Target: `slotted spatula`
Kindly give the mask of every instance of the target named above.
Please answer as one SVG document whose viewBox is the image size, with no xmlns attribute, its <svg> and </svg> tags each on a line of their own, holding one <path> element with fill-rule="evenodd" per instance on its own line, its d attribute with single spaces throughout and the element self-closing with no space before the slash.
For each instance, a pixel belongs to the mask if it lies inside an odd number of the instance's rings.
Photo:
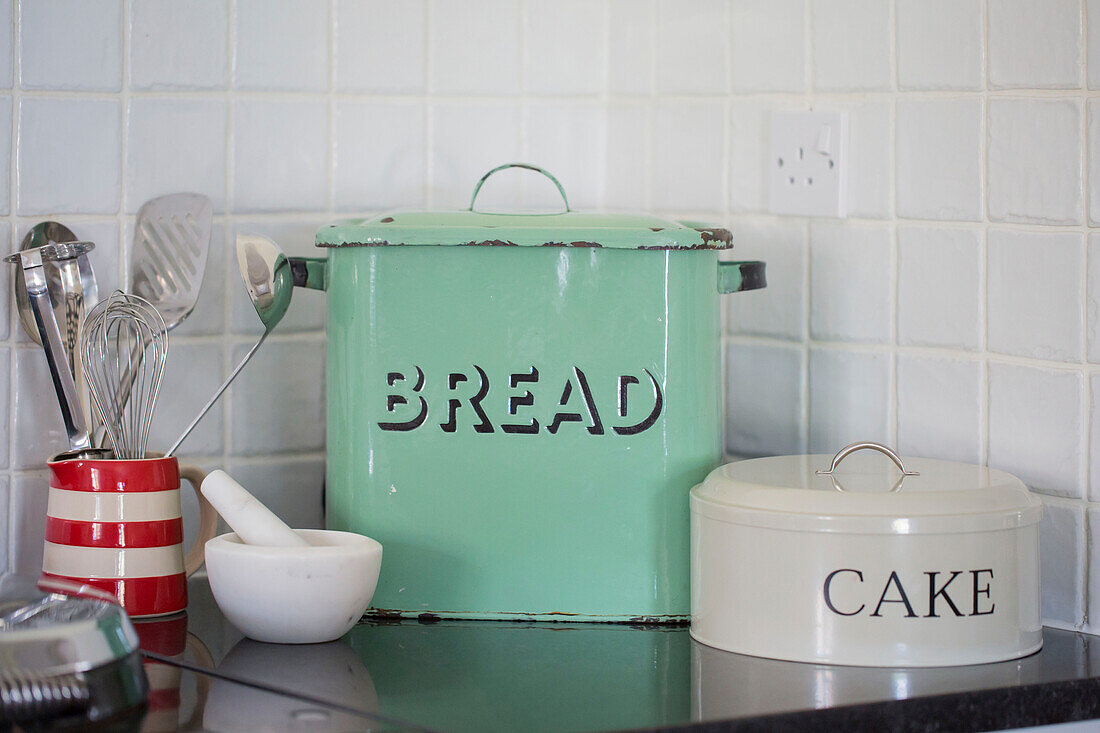
<svg viewBox="0 0 1100 733">
<path fill-rule="evenodd" d="M 135 223 L 130 275 L 131 291 L 153 304 L 164 320 L 168 330 L 172 330 L 186 319 L 195 307 L 203 278 L 209 249 L 212 224 L 212 201 L 204 195 L 192 193 L 175 193 L 148 200 L 139 210 Z"/>
<path fill-rule="evenodd" d="M 202 194 L 190 193 L 174 193 L 151 199 L 142 205 L 136 216 L 130 267 L 130 291 L 148 301 L 163 318 L 166 332 L 174 329 L 188 317 L 196 305 L 204 275 L 211 239 L 213 209 L 211 200 Z M 122 379 L 118 395 L 121 410 L 129 400 L 133 380 L 129 372 Z M 135 348 L 134 364 L 140 358 Z"/>
</svg>

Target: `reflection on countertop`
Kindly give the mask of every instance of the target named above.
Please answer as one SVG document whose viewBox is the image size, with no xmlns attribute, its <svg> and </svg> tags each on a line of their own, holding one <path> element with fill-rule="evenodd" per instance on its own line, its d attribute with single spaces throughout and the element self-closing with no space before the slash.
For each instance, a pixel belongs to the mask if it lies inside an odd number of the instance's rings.
<svg viewBox="0 0 1100 733">
<path fill-rule="evenodd" d="M 1087 679 L 1100 674 L 1100 638 L 1045 628 L 1043 651 L 1020 660 L 968 667 L 899 669 L 846 667 L 785 662 L 728 653 L 693 642 L 684 626 L 465 621 L 365 620 L 337 642 L 314 645 L 273 645 L 246 640 L 219 614 L 203 578 L 194 578 L 183 637 L 178 630 L 142 634 L 142 642 L 158 640 L 165 660 L 212 673 L 207 682 L 200 673 L 196 693 L 205 703 L 200 725 L 211 730 L 285 729 L 284 723 L 312 730 L 412 727 L 449 731 L 592 730 L 676 726 L 885 701 Z M 180 708 L 177 719 L 196 725 L 195 713 Z M 176 680 L 164 670 L 150 673 L 151 681 L 160 676 Z M 172 730 L 169 724 L 147 730 Z"/>
</svg>

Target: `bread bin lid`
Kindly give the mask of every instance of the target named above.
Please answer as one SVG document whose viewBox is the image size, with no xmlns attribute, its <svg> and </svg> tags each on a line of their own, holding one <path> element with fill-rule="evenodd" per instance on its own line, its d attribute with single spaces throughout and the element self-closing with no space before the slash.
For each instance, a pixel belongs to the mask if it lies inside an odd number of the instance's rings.
<svg viewBox="0 0 1100 733">
<path fill-rule="evenodd" d="M 691 513 L 729 523 L 788 530 L 866 534 L 929 534 L 986 531 L 1009 529 L 1038 523 L 1042 514 L 1042 502 L 1015 476 L 995 469 L 965 463 L 923 458 L 901 458 L 888 447 L 875 443 L 852 443 L 833 456 L 823 454 L 781 456 L 732 462 L 716 469 L 690 492 Z M 857 453 L 869 448 L 886 456 Z"/>
<path fill-rule="evenodd" d="M 543 169 L 527 164 L 513 163 L 500 166 L 486 173 L 475 186 L 469 209 L 464 210 L 408 211 L 387 212 L 371 218 L 340 221 L 322 229 L 316 234 L 316 246 L 324 248 L 383 246 L 496 246 L 594 248 L 651 250 L 719 250 L 732 248 L 732 237 L 728 230 L 696 222 L 678 221 L 650 215 L 583 212 L 570 210 L 563 188 L 557 179 Z M 475 210 L 476 197 L 483 183 L 493 173 L 508 168 L 523 168 L 541 173 L 551 180 L 561 194 L 565 210 L 557 213 L 498 213 Z"/>
</svg>

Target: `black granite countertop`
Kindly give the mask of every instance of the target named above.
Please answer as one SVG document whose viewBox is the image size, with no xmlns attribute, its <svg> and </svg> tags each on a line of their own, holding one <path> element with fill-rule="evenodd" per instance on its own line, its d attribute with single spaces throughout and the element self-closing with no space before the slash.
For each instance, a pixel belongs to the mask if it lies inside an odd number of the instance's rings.
<svg viewBox="0 0 1100 733">
<path fill-rule="evenodd" d="M 1100 637 L 1046 628 L 1043 651 L 1020 660 L 968 667 L 903 669 L 845 667 L 784 662 L 722 652 L 692 641 L 686 627 L 475 621 L 364 621 L 335 643 L 299 646 L 264 644 L 245 639 L 217 610 L 205 578 L 193 578 L 187 615 L 138 623 L 154 690 L 147 722 L 160 722 L 142 730 L 186 730 L 310 730 L 583 731 L 635 729 L 710 731 L 900 730 L 905 731 L 988 730 L 1100 718 Z"/>
</svg>

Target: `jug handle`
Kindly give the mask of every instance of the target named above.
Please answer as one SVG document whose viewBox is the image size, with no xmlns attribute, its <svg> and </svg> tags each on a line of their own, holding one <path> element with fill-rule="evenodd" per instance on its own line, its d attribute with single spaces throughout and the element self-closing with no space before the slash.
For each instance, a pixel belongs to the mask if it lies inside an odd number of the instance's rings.
<svg viewBox="0 0 1100 733">
<path fill-rule="evenodd" d="M 200 487 L 206 476 L 205 472 L 194 466 L 181 465 L 179 469 L 180 477 L 190 483 L 195 492 L 198 501 L 200 513 L 198 536 L 184 558 L 185 574 L 188 578 L 201 567 L 205 558 L 205 544 L 217 534 L 218 515 L 214 508 L 201 492 Z"/>
<path fill-rule="evenodd" d="M 724 294 L 765 288 L 767 284 L 765 271 L 767 263 L 760 261 L 718 261 L 718 292 Z"/>
<path fill-rule="evenodd" d="M 327 287 L 326 258 L 296 257 L 288 257 L 294 286 L 324 291 Z"/>
</svg>

